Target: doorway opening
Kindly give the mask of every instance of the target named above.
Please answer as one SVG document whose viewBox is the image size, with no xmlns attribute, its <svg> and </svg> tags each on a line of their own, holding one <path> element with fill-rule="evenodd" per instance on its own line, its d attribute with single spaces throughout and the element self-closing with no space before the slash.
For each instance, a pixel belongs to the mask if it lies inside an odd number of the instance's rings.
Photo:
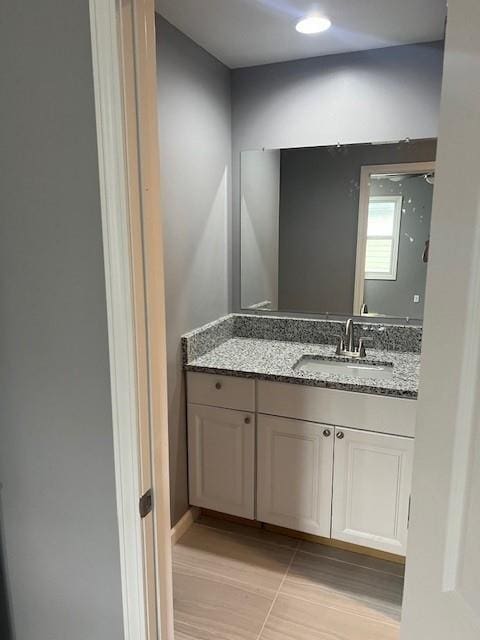
<svg viewBox="0 0 480 640">
<path fill-rule="evenodd" d="M 409 519 L 419 368 L 426 278 L 425 243 L 429 240 L 433 186 L 423 178 L 434 174 L 436 155 L 436 116 L 442 79 L 445 6 L 434 6 L 422 28 L 437 35 L 427 41 L 415 31 L 420 17 L 413 8 L 402 41 L 392 38 L 388 27 L 399 18 L 392 4 L 390 18 L 376 28 L 377 44 L 341 37 L 337 20 L 325 35 L 309 36 L 296 32 L 292 15 L 238 1 L 221 10 L 205 2 L 201 19 L 189 3 L 161 1 L 156 3 L 157 73 L 162 209 L 166 219 L 165 257 L 172 521 L 174 525 L 173 576 L 175 630 L 179 637 L 303 638 L 324 633 L 349 639 L 399 637 Z M 358 25 L 358 13 L 346 11 L 343 24 Z M 214 16 L 218 28 L 208 28 Z"/>
</svg>

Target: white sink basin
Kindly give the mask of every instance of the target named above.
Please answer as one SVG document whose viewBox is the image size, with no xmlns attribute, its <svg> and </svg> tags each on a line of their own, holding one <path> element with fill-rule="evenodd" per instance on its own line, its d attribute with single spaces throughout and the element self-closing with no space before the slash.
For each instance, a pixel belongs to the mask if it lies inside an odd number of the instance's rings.
<svg viewBox="0 0 480 640">
<path fill-rule="evenodd" d="M 295 364 L 294 369 L 312 373 L 342 375 L 352 377 L 375 379 L 387 379 L 393 377 L 393 365 L 386 363 L 376 363 L 341 361 L 325 359 L 320 357 L 310 356 L 304 356 Z"/>
</svg>

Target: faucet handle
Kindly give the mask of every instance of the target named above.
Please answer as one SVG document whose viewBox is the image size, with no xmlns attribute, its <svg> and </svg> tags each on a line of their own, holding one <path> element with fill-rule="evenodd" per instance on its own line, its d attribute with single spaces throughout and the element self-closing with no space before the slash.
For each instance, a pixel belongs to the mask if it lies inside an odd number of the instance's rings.
<svg viewBox="0 0 480 640">
<path fill-rule="evenodd" d="M 365 358 L 366 356 L 366 352 L 364 344 L 364 339 L 360 337 L 359 342 L 358 352 L 360 358 Z"/>
<path fill-rule="evenodd" d="M 372 341 L 372 337 L 360 337 L 359 340 L 358 352 L 360 358 L 366 358 L 365 342 L 370 342 Z"/>
<path fill-rule="evenodd" d="M 337 356 L 341 355 L 345 348 L 345 335 L 343 331 L 342 332 L 342 333 L 338 338 L 336 353 Z"/>
</svg>

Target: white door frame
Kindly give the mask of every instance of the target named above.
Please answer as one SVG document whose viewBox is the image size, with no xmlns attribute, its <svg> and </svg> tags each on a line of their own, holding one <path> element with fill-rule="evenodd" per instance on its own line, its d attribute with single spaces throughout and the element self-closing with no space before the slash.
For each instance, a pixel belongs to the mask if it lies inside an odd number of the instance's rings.
<svg viewBox="0 0 480 640">
<path fill-rule="evenodd" d="M 110 360 L 115 471 L 125 640 L 173 640 L 173 608 L 170 528 L 166 362 L 162 227 L 160 211 L 156 91 L 155 19 L 153 0 L 89 0 L 97 129 Z M 154 510 L 142 520 L 139 514 L 139 498 L 149 488 L 153 488 Z"/>
<path fill-rule="evenodd" d="M 392 174 L 429 173 L 435 170 L 435 162 L 430 162 L 418 162 L 391 164 L 373 165 L 366 165 L 361 167 L 358 222 L 355 278 L 353 315 L 361 315 L 361 309 L 364 302 L 365 270 L 367 233 L 370 187 L 371 176 L 377 174 Z"/>
</svg>

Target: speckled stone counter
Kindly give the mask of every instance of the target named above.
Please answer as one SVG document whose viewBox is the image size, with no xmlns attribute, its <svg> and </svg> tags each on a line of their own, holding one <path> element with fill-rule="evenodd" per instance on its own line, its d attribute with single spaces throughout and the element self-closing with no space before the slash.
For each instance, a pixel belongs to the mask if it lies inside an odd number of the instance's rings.
<svg viewBox="0 0 480 640">
<path fill-rule="evenodd" d="M 257 316 L 230 315 L 188 334 L 183 338 L 184 368 L 190 371 L 227 375 L 275 381 L 415 399 L 418 391 L 420 360 L 421 328 L 395 326 L 385 327 L 377 325 L 359 324 L 359 335 L 374 335 L 376 339 L 372 341 L 374 348 L 367 348 L 367 357 L 364 363 L 391 363 L 393 367 L 392 377 L 382 379 L 351 377 L 347 375 L 306 371 L 295 366 L 303 356 L 318 356 L 335 359 L 335 344 L 343 323 L 312 320 L 298 327 L 298 320 L 269 318 L 267 323 L 261 319 L 260 328 L 256 324 Z M 288 330 L 294 340 L 282 340 Z M 397 349 L 381 347 L 393 345 L 396 339 Z M 412 351 L 404 350 L 404 346 L 410 346 Z M 318 342 L 313 341 L 314 336 L 322 340 Z M 401 334 L 403 329 L 408 332 L 407 336 Z M 274 326 L 279 319 L 279 326 Z"/>
</svg>

